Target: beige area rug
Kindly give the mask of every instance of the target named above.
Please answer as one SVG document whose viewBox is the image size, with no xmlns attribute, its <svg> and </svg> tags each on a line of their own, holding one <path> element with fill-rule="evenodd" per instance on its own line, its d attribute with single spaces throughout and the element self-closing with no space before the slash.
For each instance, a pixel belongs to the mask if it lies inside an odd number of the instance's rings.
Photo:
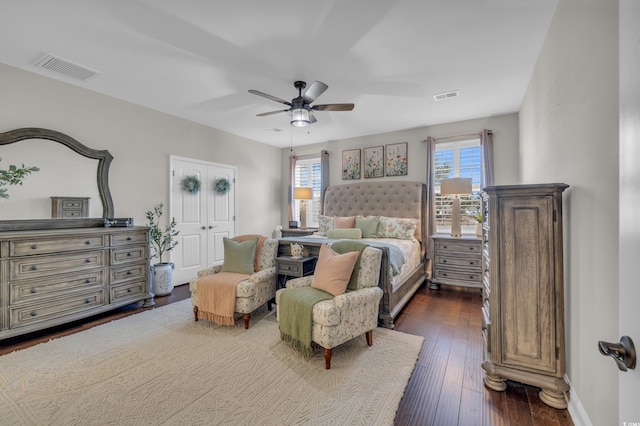
<svg viewBox="0 0 640 426">
<path fill-rule="evenodd" d="M 217 326 L 207 321 L 194 322 L 189 299 L 164 307 L 147 311 L 0 357 L 0 425 L 290 425 L 294 424 L 333 425 L 391 425 L 422 345 L 423 338 L 381 328 L 374 330 L 374 345 L 368 348 L 364 335 L 334 349 L 331 370 L 325 370 L 321 350 L 307 360 L 281 340 L 274 313 L 263 309 L 255 315 L 248 330 L 244 330 L 241 320 L 232 327 Z"/>
</svg>

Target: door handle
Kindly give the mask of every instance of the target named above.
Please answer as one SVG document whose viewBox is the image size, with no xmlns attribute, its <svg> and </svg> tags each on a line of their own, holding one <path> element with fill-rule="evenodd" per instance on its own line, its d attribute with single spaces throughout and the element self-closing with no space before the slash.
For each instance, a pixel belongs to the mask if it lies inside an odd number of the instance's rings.
<svg viewBox="0 0 640 426">
<path fill-rule="evenodd" d="M 210 225 L 208 228 L 211 229 L 215 228 L 216 226 L 217 228 L 217 225 L 213 226 Z"/>
<path fill-rule="evenodd" d="M 619 343 L 612 343 L 601 341 L 598 342 L 598 347 L 601 354 L 606 356 L 610 356 L 614 359 L 620 371 L 627 371 L 627 369 L 634 369 L 636 364 L 636 351 L 632 339 L 628 336 L 622 336 Z"/>
<path fill-rule="evenodd" d="M 201 227 L 202 230 L 206 230 L 206 227 L 205 226 L 201 226 Z"/>
</svg>

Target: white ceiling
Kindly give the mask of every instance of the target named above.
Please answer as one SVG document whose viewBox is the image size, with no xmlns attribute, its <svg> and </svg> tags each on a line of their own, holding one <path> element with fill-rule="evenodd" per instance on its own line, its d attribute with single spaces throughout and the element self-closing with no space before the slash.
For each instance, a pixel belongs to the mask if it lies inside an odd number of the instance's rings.
<svg viewBox="0 0 640 426">
<path fill-rule="evenodd" d="M 261 142 L 282 147 L 382 133 L 518 111 L 558 0 L 215 0 L 2 0 L 0 7 L 0 62 Z M 292 83 L 297 80 L 325 82 L 330 88 L 313 103 L 355 103 L 353 112 L 316 111 L 317 122 L 303 129 L 292 129 L 285 113 L 256 118 L 258 113 L 287 108 L 283 105 L 247 92 L 252 88 L 289 101 L 298 95 Z M 101 73 L 85 82 L 34 67 L 34 63 L 47 52 Z M 435 103 L 432 95 L 459 89 L 460 97 Z"/>
</svg>

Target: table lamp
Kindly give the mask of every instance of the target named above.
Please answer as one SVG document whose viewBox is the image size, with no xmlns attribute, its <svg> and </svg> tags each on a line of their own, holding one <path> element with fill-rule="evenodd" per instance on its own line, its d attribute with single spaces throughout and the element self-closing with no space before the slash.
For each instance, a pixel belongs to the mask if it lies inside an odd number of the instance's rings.
<svg viewBox="0 0 640 426">
<path fill-rule="evenodd" d="M 472 193 L 472 178 L 452 178 L 450 179 L 443 179 L 440 181 L 441 195 L 454 195 L 451 224 L 451 236 L 458 239 L 461 235 L 460 210 L 460 201 L 458 196 Z"/>
<path fill-rule="evenodd" d="M 307 220 L 306 209 L 306 200 L 309 200 L 313 198 L 313 193 L 312 188 L 308 187 L 295 187 L 294 190 L 294 199 L 301 200 L 301 208 L 300 212 L 301 226 L 302 230 L 307 228 L 306 218 Z"/>
</svg>

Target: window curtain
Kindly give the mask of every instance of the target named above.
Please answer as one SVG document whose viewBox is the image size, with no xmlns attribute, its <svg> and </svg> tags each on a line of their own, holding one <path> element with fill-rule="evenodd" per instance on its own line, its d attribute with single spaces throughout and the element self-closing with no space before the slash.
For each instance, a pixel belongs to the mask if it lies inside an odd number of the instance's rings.
<svg viewBox="0 0 640 426">
<path fill-rule="evenodd" d="M 321 150 L 321 174 L 322 174 L 321 178 L 320 201 L 320 210 L 321 214 L 324 214 L 324 199 L 326 190 L 329 185 L 329 152 L 326 150 Z"/>
<path fill-rule="evenodd" d="M 482 177 L 481 188 L 494 185 L 493 146 L 493 134 L 491 130 L 484 129 L 480 135 L 480 141 L 482 164 Z"/>
<path fill-rule="evenodd" d="M 289 222 L 293 220 L 294 212 L 293 194 L 293 190 L 295 183 L 295 175 L 296 161 L 297 157 L 292 153 L 289 157 L 289 172 L 288 195 L 288 220 Z"/>
<path fill-rule="evenodd" d="M 427 227 L 426 231 L 427 241 L 426 259 L 427 265 L 427 275 L 430 279 L 432 268 L 432 262 L 434 250 L 434 244 L 430 236 L 436 234 L 436 223 L 434 178 L 435 160 L 435 150 L 436 142 L 435 138 L 429 136 L 426 141 L 427 146 L 426 165 L 426 180 L 427 194 L 426 198 L 427 211 L 425 212 L 425 223 Z"/>
</svg>

